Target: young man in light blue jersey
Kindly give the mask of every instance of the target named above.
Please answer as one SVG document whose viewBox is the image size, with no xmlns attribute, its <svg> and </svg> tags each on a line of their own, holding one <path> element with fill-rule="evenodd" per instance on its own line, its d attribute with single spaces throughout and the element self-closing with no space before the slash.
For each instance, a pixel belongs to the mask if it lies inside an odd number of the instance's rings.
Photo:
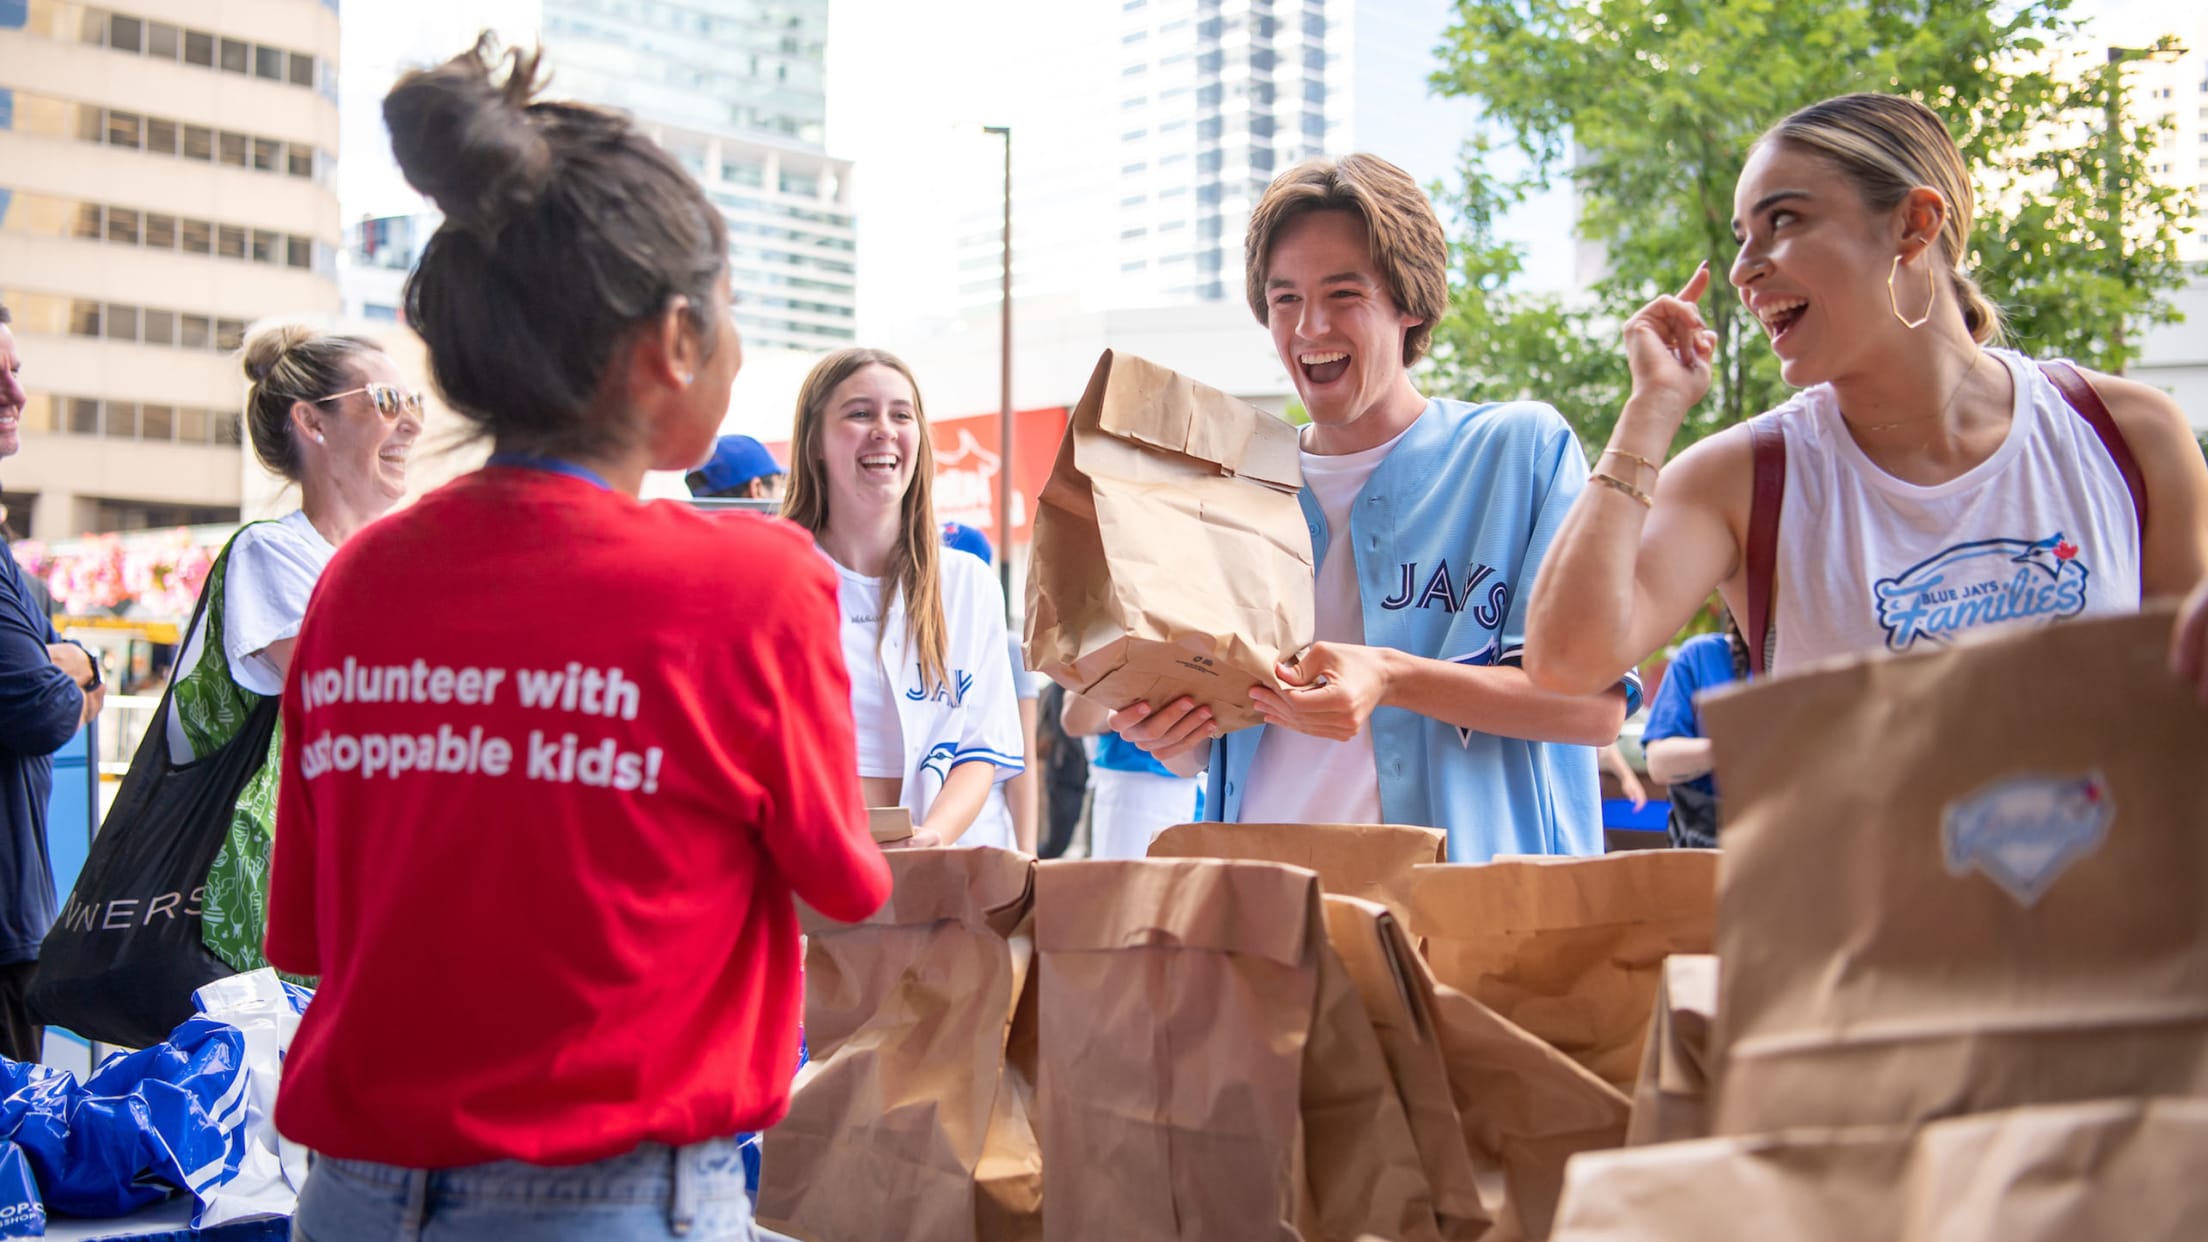
<svg viewBox="0 0 2208 1242">
<path fill-rule="evenodd" d="M 1548 405 L 1529 402 L 1474 404 L 1420 395 L 1406 369 L 1424 354 L 1447 300 L 1445 235 L 1429 201 L 1405 172 L 1370 154 L 1303 162 L 1275 179 L 1251 217 L 1246 291 L 1257 320 L 1268 327 L 1312 422 L 1302 433 L 1305 509 L 1316 561 L 1316 644 L 1279 673 L 1287 691 L 1252 690 L 1266 725 L 1218 737 L 1208 712 L 1184 698 L 1165 705 L 1135 704 L 1113 715 L 1111 727 L 1186 775 L 1208 766 L 1207 814 L 1234 822 L 1416 823 L 1446 829 L 1452 861 L 1482 862 L 1501 854 L 1597 854 L 1603 847 L 1595 748 L 1613 740 L 1640 691 L 1633 680 L 1593 697 L 1567 697 L 1535 689 L 1519 666 L 1528 594 L 1551 537 L 1586 484 L 1587 462 L 1570 426 Z"/>
</svg>

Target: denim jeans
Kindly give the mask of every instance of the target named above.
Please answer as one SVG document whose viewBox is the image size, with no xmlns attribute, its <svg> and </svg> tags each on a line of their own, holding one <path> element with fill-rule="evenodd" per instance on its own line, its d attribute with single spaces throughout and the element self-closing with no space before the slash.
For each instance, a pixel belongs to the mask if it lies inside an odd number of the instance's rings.
<svg viewBox="0 0 2208 1242">
<path fill-rule="evenodd" d="M 302 1191 L 292 1230 L 295 1242 L 642 1242 L 754 1242 L 756 1238 L 742 1161 L 735 1140 L 721 1138 L 678 1149 L 654 1143 L 592 1164 L 557 1168 L 507 1161 L 443 1170 L 417 1170 L 367 1162 L 324 1158 L 316 1161 Z"/>
</svg>

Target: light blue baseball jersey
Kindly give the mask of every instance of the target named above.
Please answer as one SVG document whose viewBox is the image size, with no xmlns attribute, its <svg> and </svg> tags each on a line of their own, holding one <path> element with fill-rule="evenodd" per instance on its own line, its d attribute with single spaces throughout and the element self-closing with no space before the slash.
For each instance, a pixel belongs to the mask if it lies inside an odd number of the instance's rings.
<svg viewBox="0 0 2208 1242">
<path fill-rule="evenodd" d="M 1355 501 L 1350 521 L 1366 643 L 1436 659 L 1479 665 L 1515 665 L 1521 659 L 1528 596 L 1542 558 L 1571 506 L 1586 486 L 1587 461 L 1572 429 L 1551 406 L 1527 402 L 1475 404 L 1435 398 L 1376 469 Z M 1438 827 L 1447 831 L 1451 861 L 1481 863 L 1501 854 L 1599 854 L 1604 847 L 1595 752 L 1590 747 L 1535 742 L 1475 732 L 1394 707 L 1380 707 L 1370 721 L 1383 820 L 1390 823 Z M 1230 822 L 1238 818 L 1245 783 L 1265 727 L 1230 732 L 1213 744 L 1206 801 L 1212 815 Z M 1330 536 L 1315 498 L 1306 488 L 1301 498 L 1316 555 L 1323 557 Z M 1629 715 L 1641 697 L 1637 675 L 1625 682 Z"/>
</svg>

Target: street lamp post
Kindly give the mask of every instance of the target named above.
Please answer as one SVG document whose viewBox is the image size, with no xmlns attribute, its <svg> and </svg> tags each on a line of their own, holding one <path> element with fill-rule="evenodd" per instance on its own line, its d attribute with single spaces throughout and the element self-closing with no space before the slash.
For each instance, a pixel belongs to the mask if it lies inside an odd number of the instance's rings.
<svg viewBox="0 0 2208 1242">
<path fill-rule="evenodd" d="M 2107 218 L 2103 244 L 2111 260 L 2121 268 L 2124 247 L 2123 188 L 2121 173 L 2122 65 L 2141 60 L 2173 61 L 2185 55 L 2185 49 L 2168 35 L 2149 48 L 2109 46 L 2106 50 L 2106 84 L 2104 92 L 2104 172 Z M 2108 369 L 2115 374 L 2122 375 L 2125 328 L 2123 316 L 2119 313 L 2111 333 Z"/>
<path fill-rule="evenodd" d="M 999 541 L 998 564 L 1008 624 L 1013 613 L 1012 594 L 1013 541 L 1010 504 L 1016 458 L 1012 385 L 1012 279 L 1012 131 L 1010 126 L 985 126 L 985 132 L 1003 137 L 1001 297 L 1000 314 L 1000 413 L 999 458 L 996 503 L 996 525 Z"/>
</svg>

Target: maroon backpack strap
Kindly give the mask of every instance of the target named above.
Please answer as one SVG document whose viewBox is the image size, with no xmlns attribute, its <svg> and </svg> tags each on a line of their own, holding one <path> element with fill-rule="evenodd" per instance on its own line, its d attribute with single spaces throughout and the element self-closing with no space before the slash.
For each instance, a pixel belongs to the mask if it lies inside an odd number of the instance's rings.
<svg viewBox="0 0 2208 1242">
<path fill-rule="evenodd" d="M 2127 441 L 2095 388 L 2073 365 L 2066 361 L 2047 361 L 2039 364 L 2041 370 L 2069 404 L 2095 431 L 2123 478 L 2130 494 L 2140 534 L 2144 540 L 2148 517 L 2148 500 L 2142 474 Z"/>
<path fill-rule="evenodd" d="M 1747 608 L 1745 638 L 1750 671 L 1753 676 L 1764 676 L 1770 646 L 1778 533 L 1785 485 L 1786 445 L 1783 430 L 1775 418 L 1759 417 L 1748 422 L 1752 450 L 1753 490 L 1745 553 Z"/>
</svg>

